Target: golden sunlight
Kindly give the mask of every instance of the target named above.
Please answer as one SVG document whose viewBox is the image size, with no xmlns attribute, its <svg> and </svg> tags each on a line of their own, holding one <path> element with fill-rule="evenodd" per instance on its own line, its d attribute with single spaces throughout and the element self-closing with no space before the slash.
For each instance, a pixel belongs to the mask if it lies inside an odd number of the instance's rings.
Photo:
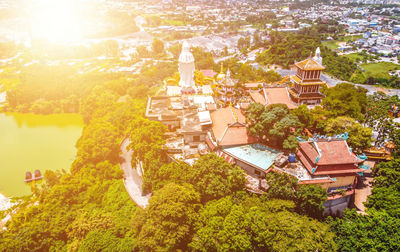
<svg viewBox="0 0 400 252">
<path fill-rule="evenodd" d="M 83 19 L 78 11 L 79 5 L 79 0 L 32 0 L 31 15 L 31 34 L 34 39 L 42 39 L 53 42 L 61 43 L 78 41 L 83 38 L 84 34 L 83 25 Z"/>
</svg>

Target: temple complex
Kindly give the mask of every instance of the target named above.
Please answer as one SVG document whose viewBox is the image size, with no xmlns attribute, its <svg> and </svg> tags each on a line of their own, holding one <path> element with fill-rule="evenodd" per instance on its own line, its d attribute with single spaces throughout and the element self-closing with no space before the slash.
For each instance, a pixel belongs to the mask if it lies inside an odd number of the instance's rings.
<svg viewBox="0 0 400 252">
<path fill-rule="evenodd" d="M 293 83 L 293 87 L 289 91 L 290 96 L 293 101 L 298 104 L 311 104 L 309 105 L 319 104 L 324 96 L 320 91 L 320 86 L 327 84 L 320 79 L 322 70 L 326 69 L 322 65 L 322 59 L 320 55 L 320 51 L 318 47 L 314 59 L 311 54 L 308 59 L 295 63 L 295 66 L 297 70 L 296 75 L 290 77 L 291 82 Z"/>
<path fill-rule="evenodd" d="M 165 90 L 160 90 L 159 96 L 149 97 L 146 112 L 146 117 L 151 120 L 159 121 L 168 127 L 164 151 L 167 159 L 173 162 L 185 162 L 191 165 L 202 155 L 213 152 L 227 161 L 240 167 L 245 171 L 249 187 L 249 191 L 260 194 L 268 188 L 265 178 L 269 172 L 283 172 L 295 177 L 299 184 L 317 184 L 328 191 L 328 199 L 325 203 L 325 214 L 340 214 L 349 205 L 355 190 L 358 177 L 365 171 L 360 163 L 364 161 L 357 157 L 348 146 L 346 141 L 349 136 L 345 134 L 333 137 L 315 136 L 306 141 L 299 138 L 300 143 L 296 154 L 287 155 L 260 143 L 260 139 L 250 135 L 244 112 L 245 105 L 255 102 L 266 106 L 274 104 L 286 104 L 289 109 L 294 109 L 300 104 L 319 104 L 323 96 L 319 91 L 320 86 L 326 84 L 320 80 L 321 71 L 325 68 L 321 65 L 322 59 L 318 48 L 316 55 L 296 64 L 297 70 L 296 75 L 290 77 L 293 87 L 288 86 L 289 77 L 280 83 L 268 86 L 263 83 L 250 83 L 244 85 L 243 92 L 239 96 L 236 84 L 236 80 L 232 79 L 230 69 L 225 74 L 221 65 L 221 72 L 217 75 L 213 70 L 203 70 L 199 76 L 194 75 L 194 59 L 190 51 L 189 45 L 185 41 L 179 60 L 180 82 L 176 76 L 164 81 Z"/>
</svg>

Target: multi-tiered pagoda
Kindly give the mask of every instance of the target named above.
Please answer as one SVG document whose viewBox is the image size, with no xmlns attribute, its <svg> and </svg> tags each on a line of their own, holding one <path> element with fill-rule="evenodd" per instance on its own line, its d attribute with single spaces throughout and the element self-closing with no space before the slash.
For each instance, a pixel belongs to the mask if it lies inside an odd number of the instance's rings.
<svg viewBox="0 0 400 252">
<path fill-rule="evenodd" d="M 324 96 L 320 91 L 320 86 L 327 84 L 320 79 L 321 73 L 325 68 L 322 64 L 322 59 L 320 55 L 320 51 L 318 47 L 314 59 L 311 54 L 308 59 L 295 63 L 297 70 L 296 75 L 290 77 L 293 87 L 289 90 L 290 96 L 293 101 L 298 104 L 319 104 Z"/>
<path fill-rule="evenodd" d="M 231 78 L 231 74 L 229 68 L 227 71 L 226 76 L 223 72 L 222 66 L 221 68 L 221 72 L 217 77 L 216 89 L 215 91 L 217 100 L 224 106 L 225 106 L 236 103 L 235 90 L 235 81 Z"/>
</svg>

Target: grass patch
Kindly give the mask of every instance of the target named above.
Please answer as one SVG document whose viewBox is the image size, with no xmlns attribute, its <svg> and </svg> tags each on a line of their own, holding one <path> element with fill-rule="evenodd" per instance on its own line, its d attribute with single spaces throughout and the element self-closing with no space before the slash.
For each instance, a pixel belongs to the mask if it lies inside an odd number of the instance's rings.
<svg viewBox="0 0 400 252">
<path fill-rule="evenodd" d="M 173 26 L 183 26 L 185 25 L 184 21 L 180 20 L 176 20 L 166 19 L 167 20 L 162 20 L 167 24 Z"/>
<path fill-rule="evenodd" d="M 390 62 L 380 62 L 378 63 L 374 63 L 362 64 L 361 66 L 365 71 L 366 74 L 372 76 L 382 73 L 387 73 L 390 71 L 396 70 L 400 70 L 400 65 L 395 64 Z"/>
<path fill-rule="evenodd" d="M 337 40 L 323 41 L 322 44 L 331 50 L 335 50 L 339 47 L 339 43 L 344 42 L 348 43 L 353 42 L 357 40 L 362 38 L 362 35 L 351 35 L 347 36 L 339 37 L 339 39 Z"/>
<path fill-rule="evenodd" d="M 331 40 L 329 41 L 323 41 L 322 44 L 323 45 L 327 47 L 328 49 L 333 50 L 335 50 L 340 46 L 338 45 L 336 40 Z"/>
<path fill-rule="evenodd" d="M 363 35 L 350 35 L 348 36 L 341 37 L 340 36 L 339 41 L 343 41 L 349 43 L 349 42 L 353 42 L 359 39 L 363 38 Z"/>
<path fill-rule="evenodd" d="M 348 58 L 356 62 L 362 61 L 364 58 L 363 56 L 358 53 L 353 53 L 344 55 L 343 56 Z"/>
</svg>

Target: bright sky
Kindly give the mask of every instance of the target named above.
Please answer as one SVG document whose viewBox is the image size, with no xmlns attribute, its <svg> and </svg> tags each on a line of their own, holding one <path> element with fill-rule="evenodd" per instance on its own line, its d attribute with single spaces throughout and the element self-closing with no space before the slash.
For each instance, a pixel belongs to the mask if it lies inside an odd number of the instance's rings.
<svg viewBox="0 0 400 252">
<path fill-rule="evenodd" d="M 85 32 L 83 28 L 84 18 L 81 12 L 79 14 L 79 9 L 81 1 L 77 0 L 31 0 L 30 2 L 32 6 L 29 8 L 31 20 L 31 27 L 32 37 L 38 39 L 43 39 L 54 42 L 74 42 L 78 41 L 84 37 Z"/>
</svg>

